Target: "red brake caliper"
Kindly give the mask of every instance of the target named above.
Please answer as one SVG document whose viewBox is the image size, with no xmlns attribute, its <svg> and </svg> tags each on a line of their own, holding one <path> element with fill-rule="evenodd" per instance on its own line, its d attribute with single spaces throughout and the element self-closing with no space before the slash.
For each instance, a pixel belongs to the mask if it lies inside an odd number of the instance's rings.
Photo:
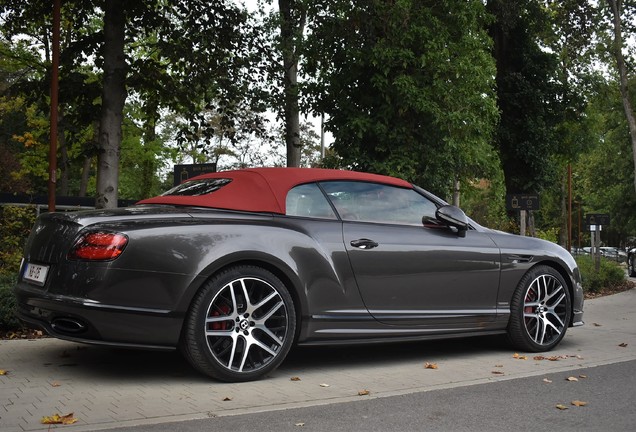
<svg viewBox="0 0 636 432">
<path fill-rule="evenodd" d="M 212 316 L 216 316 L 227 315 L 231 310 L 230 306 L 226 305 L 223 305 L 217 309 L 219 309 L 212 312 Z M 228 325 L 227 321 L 224 321 L 220 322 L 213 322 L 212 325 L 212 330 L 226 330 L 228 329 Z"/>
<path fill-rule="evenodd" d="M 532 301 L 534 301 L 534 293 L 529 291 L 527 294 L 525 299 L 526 303 Z M 527 306 L 524 308 L 524 312 L 527 313 L 533 313 L 534 311 L 532 306 Z"/>
</svg>

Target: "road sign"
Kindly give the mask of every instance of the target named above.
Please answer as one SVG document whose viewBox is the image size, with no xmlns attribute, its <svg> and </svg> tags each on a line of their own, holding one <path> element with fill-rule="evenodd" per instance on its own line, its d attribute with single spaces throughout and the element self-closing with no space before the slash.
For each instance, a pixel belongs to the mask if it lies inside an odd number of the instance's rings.
<svg viewBox="0 0 636 432">
<path fill-rule="evenodd" d="M 593 225 L 606 226 L 610 225 L 610 215 L 608 214 L 586 214 L 585 219 L 586 226 L 587 225 Z"/>
<path fill-rule="evenodd" d="M 540 202 L 539 195 L 537 194 L 519 193 L 521 194 L 506 194 L 506 204 L 507 210 L 538 210 L 540 207 Z"/>
<path fill-rule="evenodd" d="M 174 165 L 174 186 L 178 185 L 184 181 L 195 176 L 208 173 L 216 172 L 216 163 L 207 163 L 203 164 L 188 164 Z"/>
</svg>

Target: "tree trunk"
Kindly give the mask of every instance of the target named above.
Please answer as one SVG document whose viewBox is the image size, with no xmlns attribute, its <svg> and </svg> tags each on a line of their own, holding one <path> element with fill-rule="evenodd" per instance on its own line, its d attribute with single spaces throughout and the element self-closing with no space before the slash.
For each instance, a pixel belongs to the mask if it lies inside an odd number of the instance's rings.
<svg viewBox="0 0 636 432">
<path fill-rule="evenodd" d="M 85 147 L 84 154 L 84 160 L 82 169 L 80 185 L 79 192 L 78 196 L 85 197 L 87 192 L 90 175 L 90 171 L 92 160 L 94 156 L 94 149 L 97 149 L 99 145 L 99 121 L 92 121 L 93 135 L 92 142 Z"/>
<path fill-rule="evenodd" d="M 156 170 L 155 153 L 153 150 L 153 145 L 156 140 L 156 123 L 158 116 L 157 112 L 158 108 L 155 103 L 147 109 L 144 130 L 144 148 L 143 159 L 141 162 L 141 180 L 140 198 L 147 198 L 151 196 L 154 176 Z"/>
<path fill-rule="evenodd" d="M 628 125 L 632 148 L 632 153 L 635 172 L 636 173 L 636 118 L 632 108 L 628 88 L 628 81 L 626 65 L 622 52 L 623 43 L 622 34 L 621 22 L 622 0 L 607 0 L 613 15 L 614 38 L 613 49 L 613 53 L 615 57 L 620 81 L 620 91 L 624 110 Z M 634 187 L 636 193 L 636 174 L 634 178 Z"/>
<path fill-rule="evenodd" d="M 300 120 L 297 77 L 298 71 L 298 50 L 297 43 L 302 37 L 306 19 L 306 12 L 299 2 L 294 0 L 278 0 L 281 24 L 281 44 L 284 72 L 284 104 L 285 138 L 287 153 L 287 167 L 300 167 L 300 162 L 302 146 L 300 138 Z"/>
<path fill-rule="evenodd" d="M 58 193 L 63 196 L 69 196 L 69 171 L 70 163 L 69 161 L 67 144 L 65 139 L 64 126 L 64 114 L 63 109 L 59 106 L 58 119 L 58 148 L 60 152 L 60 161 L 59 165 L 60 171 L 60 181 Z"/>
<path fill-rule="evenodd" d="M 81 197 L 85 197 L 87 192 L 87 188 L 89 177 L 91 162 L 91 156 L 85 156 L 84 159 L 82 170 L 80 186 L 78 196 Z"/>
<path fill-rule="evenodd" d="M 570 219 L 570 214 L 568 211 L 568 200 L 569 196 L 568 185 L 568 180 L 567 178 L 563 181 L 561 181 L 561 193 L 560 206 L 561 210 L 560 212 L 562 216 L 561 221 L 559 233 L 559 245 L 569 250 L 570 250 L 568 246 L 571 246 L 568 241 L 569 237 L 569 232 L 571 232 Z M 566 178 L 568 175 L 566 172 Z"/>
<path fill-rule="evenodd" d="M 104 60 L 102 105 L 98 148 L 97 187 L 96 208 L 117 208 L 118 190 L 119 158 L 122 133 L 123 108 L 127 94 L 125 86 L 126 64 L 124 53 L 124 41 L 125 25 L 124 0 L 106 0 L 105 5 L 104 28 Z"/>
</svg>

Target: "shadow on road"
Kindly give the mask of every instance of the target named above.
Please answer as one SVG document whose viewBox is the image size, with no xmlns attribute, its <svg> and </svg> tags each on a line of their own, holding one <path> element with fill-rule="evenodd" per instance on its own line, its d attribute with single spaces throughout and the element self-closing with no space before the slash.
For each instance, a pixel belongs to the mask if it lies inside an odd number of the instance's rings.
<svg viewBox="0 0 636 432">
<path fill-rule="evenodd" d="M 44 346 L 37 352 L 43 368 L 49 369 L 56 375 L 65 371 L 76 378 L 83 377 L 92 381 L 120 381 L 130 383 L 142 383 L 148 380 L 162 380 L 167 383 L 188 381 L 195 382 L 209 382 L 208 378 L 194 370 L 178 351 L 167 352 L 119 349 L 81 344 L 65 343 L 61 348 L 59 344 Z M 339 370 L 344 368 L 393 366 L 426 358 L 451 359 L 460 356 L 470 356 L 498 352 L 507 353 L 512 352 L 503 337 L 476 337 L 470 338 L 418 342 L 363 345 L 294 347 L 278 370 L 285 374 L 295 370 L 308 370 L 319 368 L 324 372 L 330 369 Z"/>
</svg>

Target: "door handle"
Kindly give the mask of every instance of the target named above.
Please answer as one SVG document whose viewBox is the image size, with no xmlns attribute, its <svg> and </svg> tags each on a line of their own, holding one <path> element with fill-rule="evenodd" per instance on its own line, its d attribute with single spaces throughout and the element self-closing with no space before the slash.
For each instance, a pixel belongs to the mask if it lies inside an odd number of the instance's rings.
<svg viewBox="0 0 636 432">
<path fill-rule="evenodd" d="M 380 245 L 376 242 L 372 240 L 364 238 L 360 239 L 350 241 L 351 246 L 361 249 L 371 249 L 376 247 Z"/>
</svg>

